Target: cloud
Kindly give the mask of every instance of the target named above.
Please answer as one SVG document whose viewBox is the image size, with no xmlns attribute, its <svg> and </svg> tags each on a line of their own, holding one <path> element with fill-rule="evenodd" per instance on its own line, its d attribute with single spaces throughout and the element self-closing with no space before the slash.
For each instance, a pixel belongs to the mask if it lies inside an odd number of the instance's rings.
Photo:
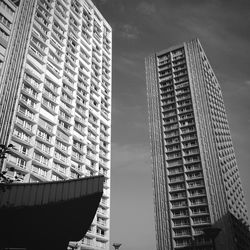
<svg viewBox="0 0 250 250">
<path fill-rule="evenodd" d="M 139 36 L 139 30 L 134 26 L 130 24 L 125 24 L 121 26 L 120 33 L 121 37 L 128 40 L 136 40 Z"/>
<path fill-rule="evenodd" d="M 130 171 L 135 172 L 137 171 L 141 173 L 145 171 L 145 166 L 148 166 L 150 169 L 150 151 L 149 144 L 145 146 L 146 145 L 136 144 L 125 144 L 121 145 L 117 143 L 113 143 L 112 146 L 112 163 L 116 168 L 123 169 L 125 168 L 130 174 Z"/>
<path fill-rule="evenodd" d="M 156 9 L 154 4 L 152 3 L 142 2 L 137 6 L 137 10 L 143 14 L 148 15 L 152 15 L 156 13 Z"/>
<path fill-rule="evenodd" d="M 250 86 L 250 80 L 246 80 L 248 81 L 245 81 L 245 84 L 249 86 Z"/>
<path fill-rule="evenodd" d="M 109 0 L 99 0 L 101 4 L 106 4 L 108 1 Z"/>
</svg>

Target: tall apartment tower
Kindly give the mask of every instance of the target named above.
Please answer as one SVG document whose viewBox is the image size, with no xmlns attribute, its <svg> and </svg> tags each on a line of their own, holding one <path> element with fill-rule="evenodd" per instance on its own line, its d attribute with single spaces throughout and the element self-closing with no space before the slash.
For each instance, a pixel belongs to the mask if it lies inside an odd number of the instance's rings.
<svg viewBox="0 0 250 250">
<path fill-rule="evenodd" d="M 104 191 L 96 216 L 91 227 L 81 242 L 81 249 L 109 249 L 110 219 L 110 182 L 111 138 L 111 87 L 112 53 L 112 31 L 110 26 L 90 0 L 21 0 L 15 15 L 15 20 L 10 37 L 6 37 L 9 41 L 1 76 L 0 107 L 0 143 L 8 145 L 10 143 L 14 145 L 15 149 L 4 162 L 3 167 L 11 179 L 27 182 L 37 182 L 61 180 L 101 174 L 105 176 Z M 1 7 L 7 0 L 1 1 Z"/>
<path fill-rule="evenodd" d="M 199 41 L 196 39 L 146 57 L 146 74 L 152 159 L 156 230 L 157 250 L 170 250 L 185 249 L 208 250 L 214 249 L 212 239 L 206 232 L 217 228 L 221 230 L 215 241 L 217 248 L 223 250 L 249 249 L 249 235 L 247 211 L 237 165 L 222 95 L 220 86 L 204 52 Z"/>
<path fill-rule="evenodd" d="M 9 36 L 10 38 L 12 28 L 14 24 L 15 18 L 15 14 L 17 7 L 19 1 L 3 0 L 5 1 L 0 1 L 0 73 L 1 75 L 1 70 L 4 62 L 5 60 L 5 56 L 9 41 Z"/>
</svg>

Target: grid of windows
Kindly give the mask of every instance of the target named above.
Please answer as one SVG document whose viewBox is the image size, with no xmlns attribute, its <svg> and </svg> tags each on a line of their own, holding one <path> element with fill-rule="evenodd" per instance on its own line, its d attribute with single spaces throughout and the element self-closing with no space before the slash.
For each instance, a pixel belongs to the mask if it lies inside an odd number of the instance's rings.
<svg viewBox="0 0 250 250">
<path fill-rule="evenodd" d="M 158 248 L 164 249 L 168 247 L 175 249 L 187 248 L 212 249 L 211 241 L 204 237 L 203 229 L 211 226 L 220 227 L 222 231 L 216 241 L 219 247 L 230 249 L 235 249 L 235 242 L 243 249 L 248 243 L 248 224 L 247 211 L 231 138 L 220 86 L 198 40 L 194 40 L 150 56 L 146 60 L 146 72 L 149 112 L 150 131 L 152 151 L 156 222 Z"/>
<path fill-rule="evenodd" d="M 93 231 L 89 241 L 89 232 L 82 242 L 97 248 L 106 249 L 109 245 L 110 178 L 111 102 L 111 43 L 112 37 L 111 28 L 90 0 L 38 0 L 37 3 L 30 41 L 29 40 L 27 58 L 24 65 L 25 71 L 23 76 L 21 93 L 18 102 L 16 117 L 13 121 L 14 129 L 10 140 L 16 147 L 16 153 L 6 161 L 5 168 L 7 169 L 14 166 L 15 170 L 12 175 L 9 171 L 9 175 L 17 180 L 35 182 L 50 180 L 56 181 L 71 178 L 76 178 L 101 174 L 105 176 L 104 194 L 93 225 Z M 23 177 L 18 179 L 14 177 L 19 175 Z M 8 38 L 4 32 L 3 36 Z"/>
<path fill-rule="evenodd" d="M 174 249 L 181 247 L 190 246 L 192 237 L 196 236 L 195 228 L 199 225 L 205 226 L 210 225 L 210 217 L 208 211 L 208 206 L 205 189 L 203 185 L 203 172 L 201 164 L 197 133 L 195 125 L 194 114 L 191 93 L 184 48 L 184 47 L 164 54 L 157 57 L 159 86 L 161 106 L 162 123 L 164 136 L 164 146 L 168 178 L 168 186 L 172 225 L 173 243 Z M 199 237 L 199 245 L 203 244 Z M 181 236 L 186 238 L 177 239 Z"/>
</svg>

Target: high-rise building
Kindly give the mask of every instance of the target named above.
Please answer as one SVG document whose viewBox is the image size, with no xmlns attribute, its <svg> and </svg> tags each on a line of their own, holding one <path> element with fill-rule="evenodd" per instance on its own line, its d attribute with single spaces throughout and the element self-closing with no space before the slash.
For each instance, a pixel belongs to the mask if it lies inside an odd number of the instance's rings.
<svg viewBox="0 0 250 250">
<path fill-rule="evenodd" d="M 112 31 L 110 26 L 98 10 L 90 0 L 22 0 L 16 10 L 15 21 L 11 33 L 5 35 L 9 41 L 5 55 L 1 78 L 0 101 L 0 143 L 7 145 L 12 143 L 15 148 L 4 162 L 2 168 L 7 171 L 8 177 L 21 181 L 30 182 L 40 182 L 54 180 L 62 180 L 102 174 L 105 178 L 103 197 L 92 225 L 81 243 L 81 249 L 109 249 L 110 217 L 111 117 Z M 1 7 L 7 0 L 1 1 Z"/>
<path fill-rule="evenodd" d="M 152 158 L 155 213 L 157 250 L 189 249 L 204 250 L 213 249 L 213 237 L 207 233 L 213 230 L 221 230 L 215 241 L 217 249 L 230 250 L 249 249 L 249 233 L 247 211 L 240 179 L 222 95 L 222 91 L 213 71 L 199 41 L 196 39 L 154 54 L 146 58 L 146 73 Z"/>
<path fill-rule="evenodd" d="M 15 14 L 18 3 L 18 1 L 5 0 L 1 0 L 3 1 L 0 1 L 0 72 L 1 74 L 1 69 L 3 64 L 6 51 L 8 46 L 9 40 L 9 38 L 11 34 L 11 30 L 14 24 L 15 18 Z"/>
</svg>

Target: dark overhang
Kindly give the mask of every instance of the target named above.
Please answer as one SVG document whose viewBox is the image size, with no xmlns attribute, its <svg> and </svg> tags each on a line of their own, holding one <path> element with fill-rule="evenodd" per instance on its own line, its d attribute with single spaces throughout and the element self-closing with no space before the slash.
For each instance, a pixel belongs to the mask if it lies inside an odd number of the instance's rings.
<svg viewBox="0 0 250 250">
<path fill-rule="evenodd" d="M 0 249 L 9 248 L 25 248 L 28 250 L 62 250 L 67 248 L 69 241 L 79 241 L 86 233 L 92 222 L 99 204 L 102 195 L 104 176 L 95 176 L 91 177 L 64 181 L 36 183 L 26 183 L 0 184 L 0 233 L 1 237 L 0 244 Z"/>
</svg>

